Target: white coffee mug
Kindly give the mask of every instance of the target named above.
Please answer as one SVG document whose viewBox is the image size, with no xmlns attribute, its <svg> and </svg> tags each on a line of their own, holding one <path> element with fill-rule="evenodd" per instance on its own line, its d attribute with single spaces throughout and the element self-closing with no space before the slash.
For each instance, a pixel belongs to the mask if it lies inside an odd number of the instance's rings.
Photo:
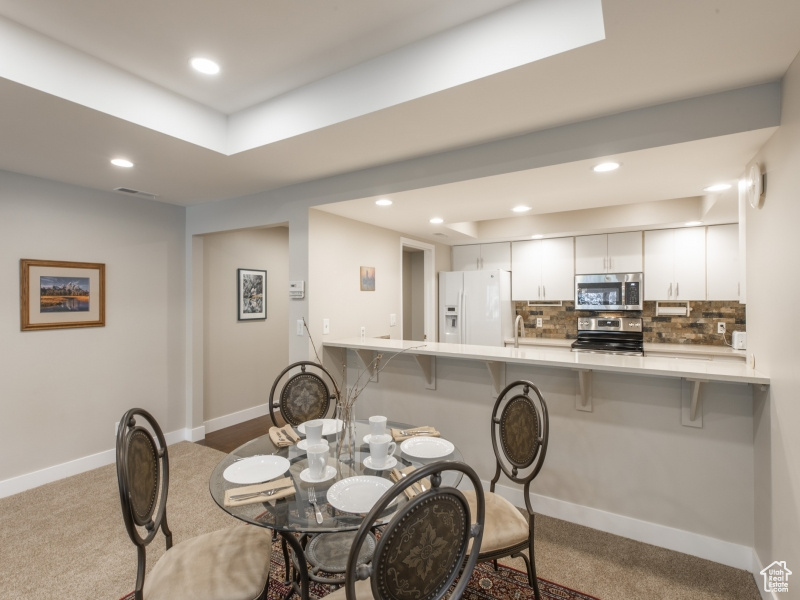
<svg viewBox="0 0 800 600">
<path fill-rule="evenodd" d="M 307 451 L 307 459 L 310 478 L 315 479 L 322 479 L 326 472 L 329 454 L 329 446 L 326 441 L 308 446 Z"/>
<path fill-rule="evenodd" d="M 324 424 L 322 420 L 316 419 L 305 422 L 304 427 L 308 446 L 321 443 L 322 441 L 322 433 Z"/>
<path fill-rule="evenodd" d="M 387 461 L 387 457 L 393 455 L 396 449 L 396 444 L 388 434 L 371 436 L 369 443 L 371 461 L 373 467 L 378 468 L 384 467 Z"/>
<path fill-rule="evenodd" d="M 370 416 L 369 421 L 370 435 L 374 437 L 386 434 L 387 417 L 383 416 Z"/>
</svg>

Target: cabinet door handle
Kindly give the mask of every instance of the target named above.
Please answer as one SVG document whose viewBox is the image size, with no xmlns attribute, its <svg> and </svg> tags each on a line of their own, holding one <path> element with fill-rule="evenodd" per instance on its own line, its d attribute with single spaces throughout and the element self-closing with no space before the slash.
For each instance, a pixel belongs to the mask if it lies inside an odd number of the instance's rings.
<svg viewBox="0 0 800 600">
<path fill-rule="evenodd" d="M 613 272 L 613 260 L 610 256 L 608 259 L 608 270 L 611 272 Z"/>
<path fill-rule="evenodd" d="M 603 270 L 605 271 L 607 268 L 606 264 L 607 258 L 605 257 L 603 257 Z"/>
<path fill-rule="evenodd" d="M 544 286 L 542 286 L 543 298 L 546 298 L 546 287 Z"/>
<path fill-rule="evenodd" d="M 669 284 L 668 298 L 672 299 L 672 283 Z"/>
<path fill-rule="evenodd" d="M 675 294 L 676 300 L 679 296 L 679 282 L 676 282 L 676 289 Z"/>
<path fill-rule="evenodd" d="M 541 286 L 537 286 L 537 296 L 540 300 L 541 298 Z"/>
</svg>

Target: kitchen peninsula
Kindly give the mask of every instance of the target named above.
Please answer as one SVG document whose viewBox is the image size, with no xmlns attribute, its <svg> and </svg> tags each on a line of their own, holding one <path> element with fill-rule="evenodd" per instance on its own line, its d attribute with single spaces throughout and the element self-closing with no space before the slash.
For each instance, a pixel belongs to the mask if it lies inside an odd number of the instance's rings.
<svg viewBox="0 0 800 600">
<path fill-rule="evenodd" d="M 536 383 L 547 401 L 551 430 L 547 460 L 532 489 L 532 503 L 537 512 L 749 570 L 752 560 L 753 496 L 740 491 L 753 488 L 753 427 L 763 408 L 770 378 L 749 367 L 745 360 L 704 360 L 658 356 L 627 356 L 569 352 L 568 348 L 524 345 L 518 348 L 418 342 L 387 339 L 353 338 L 324 342 L 325 358 L 346 374 L 345 385 L 352 385 L 372 368 L 370 383 L 363 388 L 357 407 L 359 417 L 377 414 L 437 426 L 443 436 L 463 448 L 464 458 L 487 483 L 494 471 L 489 429 L 493 400 L 506 384 L 522 378 Z M 519 490 L 509 487 L 499 490 L 517 505 L 523 505 Z M 374 372 L 374 359 L 380 354 L 379 373 Z"/>
</svg>

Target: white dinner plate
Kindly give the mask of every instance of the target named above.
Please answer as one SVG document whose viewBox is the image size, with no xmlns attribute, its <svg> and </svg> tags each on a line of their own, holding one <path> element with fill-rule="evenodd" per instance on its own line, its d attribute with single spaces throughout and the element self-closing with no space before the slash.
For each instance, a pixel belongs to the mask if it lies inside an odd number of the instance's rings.
<svg viewBox="0 0 800 600">
<path fill-rule="evenodd" d="M 265 455 L 246 458 L 233 463 L 224 470 L 223 475 L 224 479 L 232 483 L 239 484 L 250 484 L 263 482 L 274 478 L 286 472 L 290 468 L 290 463 L 288 459 L 283 457 L 272 455 Z"/>
<path fill-rule="evenodd" d="M 355 476 L 344 479 L 333 484 L 327 492 L 327 501 L 335 508 L 344 512 L 353 513 L 368 513 L 374 505 L 393 484 L 389 479 L 375 476 Z"/>
<path fill-rule="evenodd" d="M 332 479 L 336 474 L 336 468 L 331 465 L 327 465 L 325 472 L 321 478 L 312 478 L 310 474 L 310 470 L 308 467 L 300 472 L 300 477 L 302 481 L 309 483 L 316 483 L 326 481 Z"/>
<path fill-rule="evenodd" d="M 446 456 L 453 452 L 455 448 L 453 444 L 445 439 L 425 436 L 418 436 L 403 441 L 400 445 L 400 449 L 407 455 L 418 458 L 438 458 Z"/>
<path fill-rule="evenodd" d="M 393 456 L 388 456 L 383 466 L 377 468 L 373 463 L 371 456 L 367 456 L 363 461 L 364 466 L 371 469 L 376 470 L 385 470 L 393 468 L 397 463 L 397 459 Z"/>
<path fill-rule="evenodd" d="M 343 421 L 339 419 L 321 419 L 323 426 L 322 435 L 327 436 L 338 432 L 342 430 L 343 426 Z M 297 426 L 298 431 L 303 435 L 305 435 L 305 423 L 302 423 Z"/>
</svg>

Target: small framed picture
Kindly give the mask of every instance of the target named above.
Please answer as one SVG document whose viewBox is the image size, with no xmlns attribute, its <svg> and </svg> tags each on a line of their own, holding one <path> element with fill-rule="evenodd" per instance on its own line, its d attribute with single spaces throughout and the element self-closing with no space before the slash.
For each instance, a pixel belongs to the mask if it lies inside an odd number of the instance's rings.
<svg viewBox="0 0 800 600">
<path fill-rule="evenodd" d="M 266 298 L 267 270 L 240 269 L 237 270 L 237 278 L 238 284 L 237 289 L 238 321 L 259 320 L 264 320 L 267 318 L 266 307 Z"/>
<path fill-rule="evenodd" d="M 101 327 L 105 325 L 105 264 L 27 259 L 20 259 L 20 288 L 21 330 L 26 331 L 35 330 L 92 327 Z"/>
<path fill-rule="evenodd" d="M 375 267 L 369 267 L 362 266 L 360 269 L 360 291 L 375 291 Z"/>
</svg>

